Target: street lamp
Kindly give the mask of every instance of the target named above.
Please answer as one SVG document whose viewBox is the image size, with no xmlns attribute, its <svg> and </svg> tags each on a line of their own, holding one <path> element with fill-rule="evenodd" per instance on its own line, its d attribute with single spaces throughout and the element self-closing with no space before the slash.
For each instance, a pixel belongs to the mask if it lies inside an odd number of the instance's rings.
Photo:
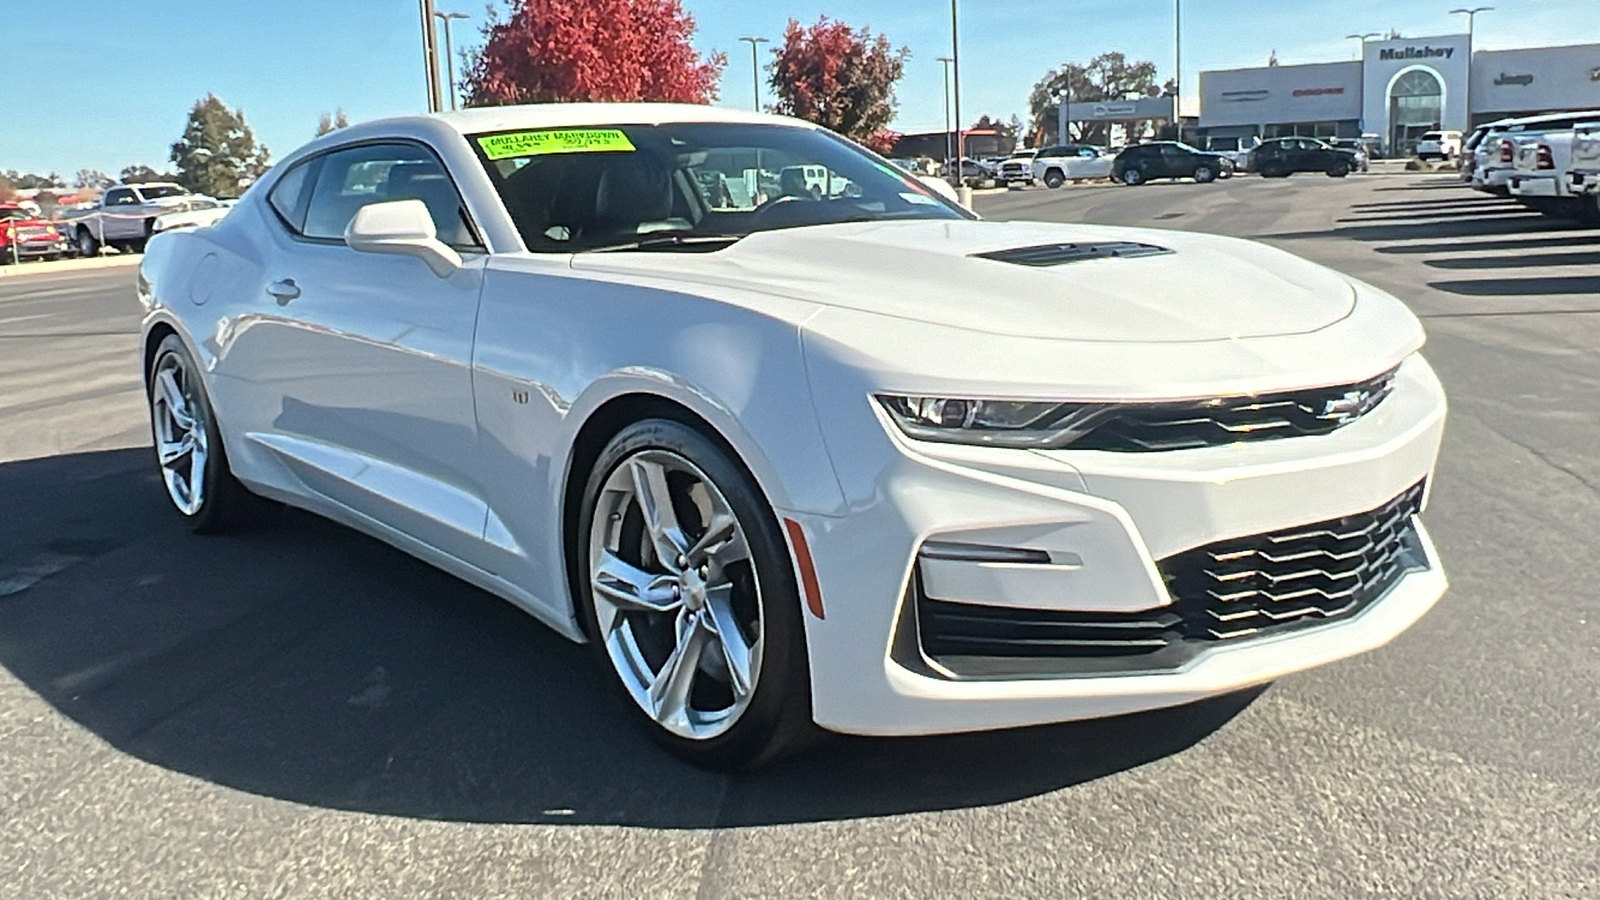
<svg viewBox="0 0 1600 900">
<path fill-rule="evenodd" d="M 445 46 L 445 59 L 447 71 L 447 78 L 446 87 L 449 97 L 450 110 L 455 110 L 457 106 L 456 86 L 454 80 L 451 20 L 471 18 L 467 14 L 456 12 L 440 12 L 436 11 L 432 14 L 442 21 L 444 26 Z"/>
<path fill-rule="evenodd" d="M 942 64 L 942 81 L 944 92 L 944 103 L 943 107 L 945 122 L 946 149 L 943 172 L 948 176 L 951 170 L 952 146 L 950 102 L 951 98 L 950 85 L 950 67 L 954 60 L 950 57 L 939 57 L 938 61 Z"/>
<path fill-rule="evenodd" d="M 754 103 L 756 111 L 760 111 L 760 92 L 758 50 L 758 45 L 771 42 L 767 38 L 755 36 L 739 37 L 739 40 L 750 43 L 752 54 L 752 76 Z"/>
<path fill-rule="evenodd" d="M 1471 130 L 1473 126 L 1472 120 L 1471 91 L 1473 56 L 1473 48 L 1475 28 L 1475 15 L 1481 12 L 1491 11 L 1495 8 L 1491 6 L 1451 9 L 1450 14 L 1465 14 L 1468 18 L 1468 42 L 1467 77 L 1464 93 L 1466 112 L 1467 130 Z"/>
<path fill-rule="evenodd" d="M 1181 100 L 1182 59 L 1181 46 L 1181 37 L 1182 33 L 1181 22 L 1181 0 L 1174 0 L 1175 6 L 1175 70 L 1173 100 L 1173 120 L 1176 140 L 1181 143 L 1182 139 Z"/>
<path fill-rule="evenodd" d="M 439 112 L 442 107 L 440 100 L 438 83 L 437 43 L 433 20 L 435 15 L 434 0 L 419 0 L 419 5 L 423 43 L 423 59 L 427 82 L 427 109 L 429 113 Z"/>
<path fill-rule="evenodd" d="M 953 89 L 953 103 L 956 134 L 956 150 L 955 155 L 957 170 L 957 183 L 965 186 L 961 176 L 961 159 L 964 154 L 961 137 L 962 126 L 961 107 L 959 57 L 958 0 L 951 0 L 951 25 L 952 45 L 951 62 Z M 963 195 L 963 200 L 969 204 L 969 198 Z"/>
<path fill-rule="evenodd" d="M 1365 44 L 1369 38 L 1382 37 L 1382 33 L 1375 33 L 1353 34 L 1347 35 L 1346 39 L 1357 40 L 1359 46 L 1357 60 L 1364 60 Z"/>
</svg>

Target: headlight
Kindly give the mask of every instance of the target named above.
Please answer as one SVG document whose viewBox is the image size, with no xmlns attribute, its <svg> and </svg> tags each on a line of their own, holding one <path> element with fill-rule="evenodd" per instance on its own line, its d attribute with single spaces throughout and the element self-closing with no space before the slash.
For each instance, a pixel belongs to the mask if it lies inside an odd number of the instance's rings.
<svg viewBox="0 0 1600 900">
<path fill-rule="evenodd" d="M 1029 401 L 919 397 L 896 395 L 877 395 L 877 400 L 906 435 L 919 440 L 1016 448 L 1048 448 L 1065 446 L 1086 432 L 1115 409 L 1115 405 Z"/>
</svg>

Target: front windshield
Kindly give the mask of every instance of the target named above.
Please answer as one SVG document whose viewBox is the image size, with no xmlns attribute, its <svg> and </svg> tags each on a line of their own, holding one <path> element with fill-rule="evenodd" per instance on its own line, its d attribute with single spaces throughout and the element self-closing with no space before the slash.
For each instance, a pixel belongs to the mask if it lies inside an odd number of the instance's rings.
<svg viewBox="0 0 1600 900">
<path fill-rule="evenodd" d="M 510 132 L 474 136 L 473 141 L 526 245 L 535 252 L 570 252 L 615 247 L 683 245 L 705 237 L 737 238 L 759 231 L 844 222 L 919 219 L 955 219 L 971 217 L 907 173 L 824 131 L 781 125 L 726 123 L 686 123 Z"/>
<path fill-rule="evenodd" d="M 186 193 L 182 188 L 175 185 L 152 185 L 138 188 L 139 194 L 146 200 L 182 195 Z"/>
<path fill-rule="evenodd" d="M 25 209 L 12 207 L 14 208 L 0 208 L 0 220 L 29 220 L 34 216 Z"/>
</svg>

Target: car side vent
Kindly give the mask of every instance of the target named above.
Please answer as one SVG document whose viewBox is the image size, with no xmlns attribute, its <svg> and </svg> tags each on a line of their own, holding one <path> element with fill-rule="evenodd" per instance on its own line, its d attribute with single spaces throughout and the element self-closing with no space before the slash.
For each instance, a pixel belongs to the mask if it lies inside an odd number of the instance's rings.
<svg viewBox="0 0 1600 900">
<path fill-rule="evenodd" d="M 1126 258 L 1174 253 L 1170 249 L 1148 244 L 1133 242 L 1103 242 L 1099 243 L 1070 243 L 1039 245 L 973 254 L 973 257 L 1033 267 L 1046 267 L 1102 258 Z"/>
</svg>

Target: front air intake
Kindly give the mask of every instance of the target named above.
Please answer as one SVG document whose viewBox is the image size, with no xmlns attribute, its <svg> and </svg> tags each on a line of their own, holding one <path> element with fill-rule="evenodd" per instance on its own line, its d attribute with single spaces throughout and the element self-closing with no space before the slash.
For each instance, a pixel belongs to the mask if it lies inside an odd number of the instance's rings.
<svg viewBox="0 0 1600 900">
<path fill-rule="evenodd" d="M 1096 243 L 1061 243 L 1024 247 L 974 254 L 978 258 L 1033 267 L 1047 267 L 1097 259 L 1134 257 L 1170 254 L 1175 251 L 1154 245 L 1134 242 L 1100 242 Z"/>
</svg>

